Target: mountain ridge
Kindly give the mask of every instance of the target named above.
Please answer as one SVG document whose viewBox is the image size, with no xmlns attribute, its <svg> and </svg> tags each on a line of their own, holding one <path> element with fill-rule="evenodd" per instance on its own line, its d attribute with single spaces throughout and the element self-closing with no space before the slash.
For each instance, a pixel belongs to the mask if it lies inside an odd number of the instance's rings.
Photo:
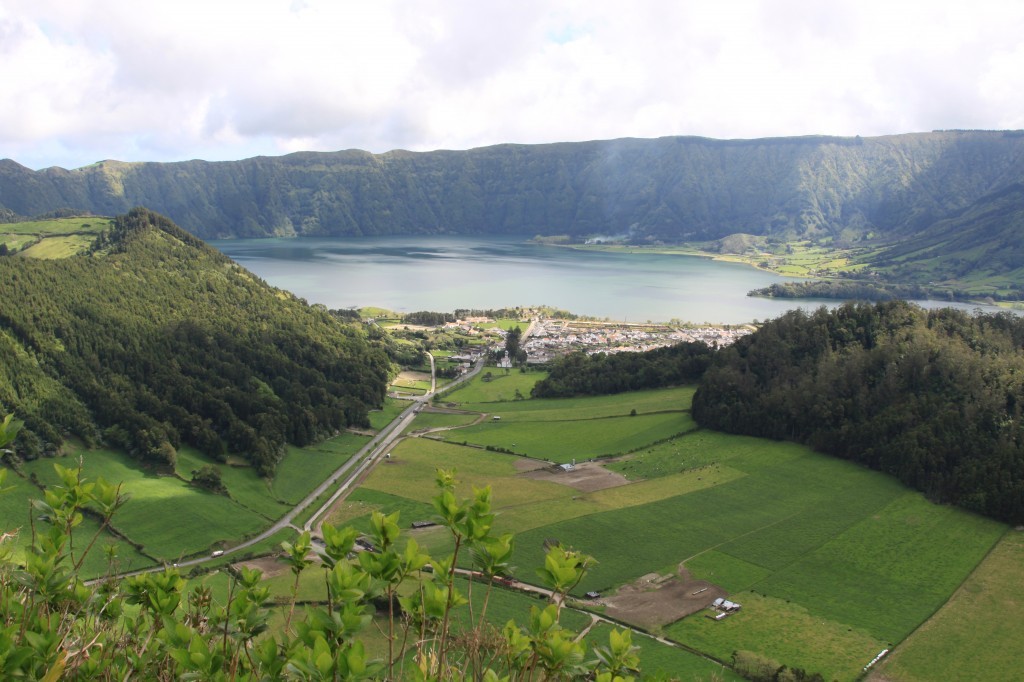
<svg viewBox="0 0 1024 682">
<path fill-rule="evenodd" d="M 143 204 L 204 239 L 237 237 L 503 233 L 586 236 L 597 234 L 628 235 L 639 242 L 711 241 L 740 231 L 785 240 L 807 238 L 846 244 L 870 240 L 895 240 L 918 234 L 986 196 L 1024 179 L 1024 136 L 1017 131 L 941 131 L 865 138 L 820 136 L 727 140 L 687 136 L 551 143 L 538 145 L 504 144 L 467 150 L 302 152 L 232 161 L 131 162 L 105 161 L 72 170 L 54 167 L 34 172 L 11 160 L 0 161 L 0 208 L 24 216 L 71 208 L 112 216 Z"/>
</svg>

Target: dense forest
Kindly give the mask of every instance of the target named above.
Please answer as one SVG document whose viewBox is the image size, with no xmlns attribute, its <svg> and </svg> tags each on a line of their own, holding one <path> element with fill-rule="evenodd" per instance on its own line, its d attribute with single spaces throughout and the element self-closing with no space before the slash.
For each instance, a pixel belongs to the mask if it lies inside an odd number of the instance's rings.
<svg viewBox="0 0 1024 682">
<path fill-rule="evenodd" d="M 601 353 L 589 355 L 582 351 L 569 354 L 551 362 L 549 376 L 538 382 L 531 391 L 531 396 L 541 398 L 609 394 L 696 382 L 701 377 L 710 363 L 713 350 L 702 342 L 686 342 L 641 353 L 629 352 L 609 354 Z"/>
<path fill-rule="evenodd" d="M 793 311 L 766 323 L 757 331 L 716 354 L 693 399 L 693 416 L 702 426 L 730 432 L 801 442 L 823 452 L 858 462 L 893 475 L 937 501 L 951 503 L 1013 523 L 1024 523 L 1024 319 L 1010 314 L 972 315 L 952 309 L 926 311 L 905 302 L 846 304 L 834 310 Z"/>
<path fill-rule="evenodd" d="M 167 219 L 144 209 L 135 209 L 115 220 L 113 229 L 99 236 L 90 252 L 54 261 L 12 256 L 0 258 L 0 413 L 13 412 L 26 423 L 17 445 L 19 455 L 30 458 L 56 450 L 69 435 L 122 448 L 151 466 L 166 467 L 173 463 L 178 445 L 185 442 L 216 458 L 234 452 L 248 459 L 264 474 L 271 474 L 287 443 L 305 445 L 351 425 L 367 425 L 367 410 L 381 406 L 391 365 L 380 344 L 372 343 L 358 324 L 347 323 L 321 306 L 309 306 L 290 294 L 272 288 Z"/>
</svg>

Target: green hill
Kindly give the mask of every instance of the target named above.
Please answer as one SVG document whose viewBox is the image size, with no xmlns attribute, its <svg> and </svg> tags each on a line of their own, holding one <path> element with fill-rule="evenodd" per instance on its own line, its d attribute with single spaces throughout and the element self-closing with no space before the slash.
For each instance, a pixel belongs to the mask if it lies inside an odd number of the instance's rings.
<svg viewBox="0 0 1024 682">
<path fill-rule="evenodd" d="M 368 425 L 367 410 L 381 406 L 391 366 L 385 352 L 368 341 L 360 327 L 342 323 L 322 307 L 310 306 L 286 292 L 272 288 L 163 217 L 143 209 L 135 209 L 108 225 L 102 220 L 81 252 L 62 258 L 33 258 L 20 254 L 0 258 L 0 413 L 14 411 L 27 425 L 18 442 L 20 455 L 30 458 L 56 450 L 69 435 L 122 448 L 138 459 L 164 469 L 174 465 L 176 447 L 185 442 L 218 459 L 237 452 L 264 474 L 271 474 L 287 443 L 305 445 L 351 425 Z"/>
<path fill-rule="evenodd" d="M 950 503 L 1015 524 L 1024 523 L 1024 416 L 1021 395 L 1024 372 L 1024 319 L 1009 313 L 973 316 L 951 309 L 925 311 L 904 301 L 874 304 L 847 304 L 832 311 L 822 308 L 812 314 L 792 310 L 716 354 L 693 399 L 693 416 L 701 426 L 728 432 L 795 441 L 893 475 L 939 502 Z"/>
</svg>

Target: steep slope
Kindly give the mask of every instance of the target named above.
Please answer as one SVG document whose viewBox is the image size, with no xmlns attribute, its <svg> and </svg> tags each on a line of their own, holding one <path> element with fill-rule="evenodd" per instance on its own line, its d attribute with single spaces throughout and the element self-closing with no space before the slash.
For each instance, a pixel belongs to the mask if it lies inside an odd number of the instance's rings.
<svg viewBox="0 0 1024 682">
<path fill-rule="evenodd" d="M 1011 286 L 1024 280 L 1024 184 L 1015 183 L 993 194 L 987 195 L 950 217 L 936 222 L 925 231 L 911 236 L 894 246 L 887 248 L 873 259 L 872 266 L 890 276 L 897 276 L 903 281 L 929 282 L 938 281 L 955 284 L 957 280 L 969 277 L 976 280 L 992 276 L 1002 281 L 993 282 L 992 286 Z"/>
<path fill-rule="evenodd" d="M 805 137 L 752 140 L 719 140 L 680 137 L 534 145 L 502 145 L 465 151 L 297 153 L 281 157 L 259 157 L 235 162 L 125 163 L 108 161 L 71 171 L 55 168 L 34 172 L 11 161 L 0 162 L 0 206 L 25 216 L 70 206 L 111 216 L 138 204 L 152 207 L 200 237 L 289 235 L 371 235 L 408 233 L 631 234 L 637 239 L 674 241 L 713 239 L 739 232 L 788 238 L 809 237 L 851 242 L 868 235 L 903 237 L 917 232 L 1024 178 L 1024 137 L 1015 132 L 939 132 L 874 138 Z"/>
<path fill-rule="evenodd" d="M 26 422 L 26 431 L 19 439 L 21 454 L 31 457 L 56 448 L 69 433 L 90 441 L 103 439 L 158 467 L 173 463 L 176 447 L 185 441 L 218 458 L 231 451 L 246 457 L 265 474 L 271 473 L 286 443 L 305 444 L 353 424 L 366 425 L 368 408 L 381 405 L 390 365 L 383 351 L 370 344 L 359 327 L 344 324 L 321 308 L 309 306 L 286 293 L 272 288 L 164 218 L 143 209 L 133 209 L 99 237 L 90 252 L 52 261 L 11 255 L 0 258 L 0 414 L 12 410 Z"/>
</svg>

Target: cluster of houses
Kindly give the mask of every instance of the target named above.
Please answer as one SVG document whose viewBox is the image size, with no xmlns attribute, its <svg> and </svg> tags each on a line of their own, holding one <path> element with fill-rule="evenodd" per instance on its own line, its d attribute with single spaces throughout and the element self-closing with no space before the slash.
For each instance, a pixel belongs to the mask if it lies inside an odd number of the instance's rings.
<svg viewBox="0 0 1024 682">
<path fill-rule="evenodd" d="M 726 346 L 752 331 L 752 327 L 712 327 L 708 326 L 689 328 L 649 325 L 634 325 L 606 323 L 600 325 L 561 320 L 543 320 L 536 323 L 530 337 L 524 341 L 523 348 L 528 352 L 528 363 L 544 363 L 559 355 L 576 350 L 584 350 L 589 353 L 641 352 L 689 341 L 702 341 L 709 345 Z"/>
<path fill-rule="evenodd" d="M 555 319 L 535 319 L 529 336 L 523 339 L 522 348 L 526 351 L 528 364 L 543 364 L 572 351 L 583 350 L 588 353 L 641 352 L 685 342 L 700 341 L 712 346 L 725 347 L 754 330 L 750 325 L 685 327 L 672 325 L 646 325 L 606 322 L 601 323 Z M 469 318 L 443 325 L 447 329 L 471 335 L 486 334 L 502 340 L 508 332 L 493 325 L 493 320 L 486 318 Z M 462 363 L 466 371 L 484 350 L 481 346 L 451 358 Z M 506 358 L 498 367 L 511 367 L 511 361 Z"/>
</svg>

